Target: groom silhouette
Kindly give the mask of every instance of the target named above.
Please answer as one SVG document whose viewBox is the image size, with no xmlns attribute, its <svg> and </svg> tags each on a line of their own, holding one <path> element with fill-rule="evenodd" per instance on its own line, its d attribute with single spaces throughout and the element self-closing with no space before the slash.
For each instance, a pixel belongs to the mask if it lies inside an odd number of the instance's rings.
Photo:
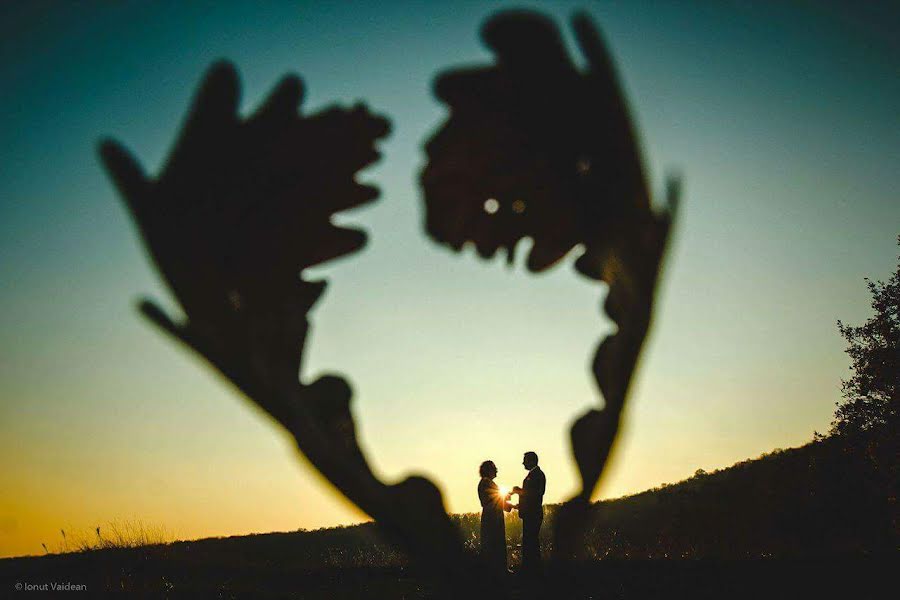
<svg viewBox="0 0 900 600">
<path fill-rule="evenodd" d="M 523 460 L 523 467 L 529 471 L 525 478 L 521 487 L 515 487 L 513 491 L 519 495 L 518 512 L 519 517 L 522 521 L 522 571 L 533 571 L 538 570 L 541 562 L 539 536 L 543 518 L 543 510 L 542 503 L 546 485 L 546 477 L 538 465 L 538 455 L 532 451 L 524 453 Z"/>
</svg>

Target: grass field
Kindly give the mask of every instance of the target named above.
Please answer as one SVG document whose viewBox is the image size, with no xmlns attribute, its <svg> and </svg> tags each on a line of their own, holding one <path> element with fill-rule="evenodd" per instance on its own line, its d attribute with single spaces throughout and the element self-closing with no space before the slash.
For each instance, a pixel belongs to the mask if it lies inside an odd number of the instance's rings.
<svg viewBox="0 0 900 600">
<path fill-rule="evenodd" d="M 596 503 L 588 538 L 591 563 L 575 566 L 550 565 L 543 580 L 526 583 L 512 575 L 507 584 L 512 596 L 554 595 L 562 585 L 571 597 L 643 598 L 669 595 L 745 597 L 778 597 L 790 591 L 794 598 L 845 590 L 852 598 L 862 597 L 898 565 L 895 472 L 864 456 L 849 455 L 839 446 L 827 441 L 771 453 L 710 474 L 701 471 L 686 481 L 619 499 Z M 119 533 L 99 531 L 94 542 L 68 548 L 69 552 L 0 560 L 0 586 L 12 590 L 16 583 L 67 582 L 86 585 L 91 590 L 116 590 L 155 593 L 182 592 L 197 596 L 334 598 L 369 597 L 418 598 L 440 592 L 420 577 L 408 558 L 381 537 L 375 523 L 340 528 L 149 544 L 162 531 L 132 526 L 119 525 Z M 474 513 L 453 516 L 470 551 L 477 552 L 479 515 Z M 506 518 L 511 564 L 517 566 L 521 524 L 513 514 Z M 552 556 L 551 535 L 555 506 L 547 506 L 542 538 L 545 556 Z"/>
</svg>

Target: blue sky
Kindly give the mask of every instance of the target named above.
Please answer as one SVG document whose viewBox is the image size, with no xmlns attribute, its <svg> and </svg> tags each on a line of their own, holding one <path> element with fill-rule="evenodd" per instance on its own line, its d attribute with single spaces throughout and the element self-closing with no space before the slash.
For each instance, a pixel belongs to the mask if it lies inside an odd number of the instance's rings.
<svg viewBox="0 0 900 600">
<path fill-rule="evenodd" d="M 541 277 L 434 246 L 424 235 L 417 175 L 423 164 L 422 143 L 446 115 L 429 91 L 438 70 L 491 59 L 476 35 L 482 19 L 508 3 L 114 3 L 34 3 L 0 8 L 0 278 L 0 440 L 2 488 L 13 491 L 0 500 L 0 555 L 28 553 L 59 526 L 87 527 L 116 518 L 137 518 L 166 525 L 185 537 L 319 526 L 362 519 L 294 456 L 289 439 L 198 361 L 138 318 L 132 302 L 143 293 L 171 302 L 143 253 L 134 228 L 97 162 L 95 144 L 109 134 L 128 144 L 151 173 L 163 162 L 197 83 L 210 62 L 224 56 L 236 63 L 244 85 L 242 111 L 250 111 L 286 71 L 300 73 L 307 87 L 303 111 L 360 100 L 391 118 L 395 130 L 382 147 L 384 159 L 364 176 L 383 189 L 379 202 L 341 218 L 369 230 L 370 244 L 362 253 L 315 270 L 332 282 L 314 313 L 304 376 L 339 370 L 353 382 L 361 438 L 377 469 L 389 480 L 422 471 L 441 482 L 449 510 L 476 510 L 476 469 L 481 460 L 494 458 L 505 484 L 519 481 L 521 451 L 537 449 L 548 474 L 548 501 L 559 501 L 575 488 L 575 472 L 565 442 L 571 418 L 599 399 L 588 369 L 591 354 L 610 324 L 601 314 L 602 287 L 576 277 L 569 263 Z M 685 177 L 683 206 L 621 442 L 601 497 L 626 494 L 810 439 L 813 429 L 826 429 L 848 364 L 834 321 L 860 322 L 869 312 L 863 277 L 886 277 L 895 265 L 900 218 L 898 45 L 891 37 L 897 11 L 869 7 L 851 11 L 835 3 L 558 3 L 539 5 L 564 25 L 576 9 L 587 9 L 607 37 L 627 91 L 656 193 L 670 170 Z"/>
</svg>

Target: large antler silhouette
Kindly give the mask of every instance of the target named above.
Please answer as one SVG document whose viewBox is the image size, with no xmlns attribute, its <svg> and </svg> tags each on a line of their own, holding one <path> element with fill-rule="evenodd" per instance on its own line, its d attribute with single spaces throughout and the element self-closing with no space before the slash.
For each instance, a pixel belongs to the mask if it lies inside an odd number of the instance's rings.
<svg viewBox="0 0 900 600">
<path fill-rule="evenodd" d="M 669 182 L 665 211 L 653 211 L 636 138 L 611 60 L 600 35 L 586 16 L 577 16 L 573 22 L 576 38 L 589 66 L 582 72 L 571 63 L 554 22 L 532 12 L 506 12 L 490 18 L 481 31 L 483 40 L 496 56 L 495 65 L 450 71 L 438 77 L 434 93 L 451 108 L 448 119 L 427 144 L 429 160 L 421 176 L 426 209 L 426 230 L 432 238 L 457 250 L 472 241 L 481 257 L 490 258 L 502 247 L 511 263 L 518 241 L 527 236 L 534 240 L 527 262 L 528 269 L 537 272 L 548 269 L 579 245 L 584 249 L 574 266 L 579 273 L 608 285 L 605 309 L 618 330 L 599 344 L 592 370 L 605 401 L 603 408 L 590 410 L 576 420 L 571 431 L 572 448 L 582 479 L 581 491 L 561 508 L 556 517 L 555 550 L 560 558 L 580 558 L 589 500 L 598 483 L 617 432 L 628 389 L 649 326 L 656 282 L 678 197 L 678 182 Z"/>
<path fill-rule="evenodd" d="M 239 86 L 236 70 L 227 62 L 212 66 L 199 90 L 179 138 L 159 176 L 149 180 L 129 153 L 112 140 L 101 143 L 100 156 L 134 217 L 153 260 L 182 307 L 186 318 L 179 323 L 150 301 L 140 303 L 145 316 L 197 352 L 293 435 L 300 450 L 333 485 L 382 525 L 414 557 L 429 557 L 428 563 L 446 571 L 467 566 L 460 538 L 446 513 L 437 487 L 421 477 L 411 477 L 395 485 L 385 485 L 374 476 L 357 442 L 350 405 L 352 389 L 342 377 L 328 375 L 308 384 L 299 381 L 303 345 L 309 328 L 307 313 L 325 289 L 325 282 L 310 282 L 299 277 L 304 268 L 359 250 L 365 243 L 364 232 L 332 226 L 330 219 L 333 213 L 374 200 L 378 190 L 355 182 L 354 174 L 379 158 L 373 143 L 388 133 L 389 123 L 360 105 L 348 110 L 333 107 L 308 117 L 297 114 L 303 87 L 298 77 L 286 77 L 253 115 L 243 120 L 238 114 Z"/>
</svg>

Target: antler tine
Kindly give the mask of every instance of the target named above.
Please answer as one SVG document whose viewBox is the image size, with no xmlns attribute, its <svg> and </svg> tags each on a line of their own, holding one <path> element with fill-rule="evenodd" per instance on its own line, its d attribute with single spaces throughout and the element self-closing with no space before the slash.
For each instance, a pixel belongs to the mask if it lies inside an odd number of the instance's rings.
<svg viewBox="0 0 900 600">
<path fill-rule="evenodd" d="M 673 179 L 667 184 L 667 206 L 663 213 L 653 215 L 643 226 L 631 233 L 631 237 L 619 240 L 623 245 L 611 252 L 607 251 L 602 258 L 588 256 L 590 249 L 576 263 L 576 270 L 586 269 L 587 276 L 605 281 L 609 288 L 604 310 L 617 325 L 617 332 L 600 342 L 594 359 L 592 371 L 605 401 L 603 409 L 590 409 L 575 421 L 570 432 L 572 448 L 582 480 L 582 490 L 561 507 L 557 515 L 554 536 L 557 555 L 562 558 L 579 559 L 584 558 L 586 526 L 589 515 L 589 501 L 600 480 L 617 435 L 628 392 L 651 321 L 656 285 L 679 201 L 679 183 Z M 598 274 L 597 263 L 602 265 Z"/>
</svg>

